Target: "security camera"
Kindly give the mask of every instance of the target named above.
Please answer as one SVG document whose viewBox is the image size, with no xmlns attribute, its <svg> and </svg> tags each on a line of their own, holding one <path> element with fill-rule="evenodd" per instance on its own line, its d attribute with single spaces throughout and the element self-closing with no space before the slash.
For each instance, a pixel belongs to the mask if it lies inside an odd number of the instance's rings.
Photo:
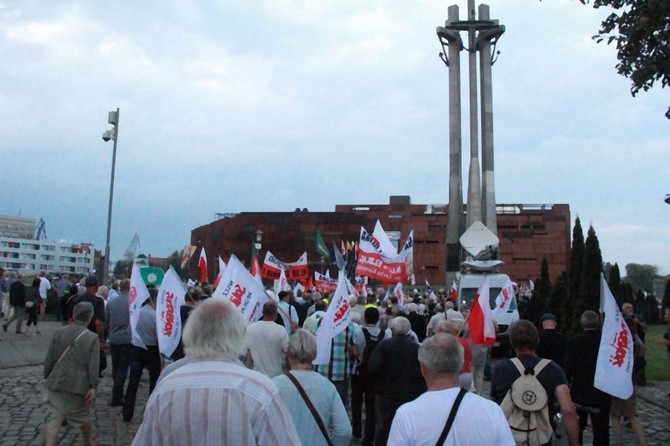
<svg viewBox="0 0 670 446">
<path fill-rule="evenodd" d="M 105 142 L 107 142 L 112 139 L 114 139 L 114 134 L 112 130 L 108 130 L 103 133 L 102 138 Z"/>
</svg>

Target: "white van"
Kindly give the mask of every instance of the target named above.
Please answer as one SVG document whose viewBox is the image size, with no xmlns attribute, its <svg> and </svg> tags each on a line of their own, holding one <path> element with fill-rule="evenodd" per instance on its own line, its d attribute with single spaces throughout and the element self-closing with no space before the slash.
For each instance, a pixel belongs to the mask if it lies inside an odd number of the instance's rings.
<svg viewBox="0 0 670 446">
<path fill-rule="evenodd" d="M 508 275 L 495 272 L 491 273 L 483 272 L 469 272 L 461 275 L 458 284 L 458 304 L 459 308 L 463 305 L 470 309 L 477 291 L 486 276 L 488 277 L 490 286 L 489 291 L 489 300 L 491 310 L 495 308 L 495 301 L 502 289 L 509 279 Z M 516 297 L 514 294 L 507 312 L 495 314 L 494 319 L 497 325 L 497 331 L 495 347 L 509 348 L 508 329 L 513 322 L 519 319 Z"/>
</svg>

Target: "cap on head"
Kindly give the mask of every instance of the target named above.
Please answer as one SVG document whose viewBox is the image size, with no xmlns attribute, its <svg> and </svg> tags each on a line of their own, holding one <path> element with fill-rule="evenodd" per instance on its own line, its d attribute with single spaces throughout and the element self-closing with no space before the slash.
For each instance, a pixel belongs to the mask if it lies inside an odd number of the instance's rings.
<svg viewBox="0 0 670 446">
<path fill-rule="evenodd" d="M 540 322 L 551 321 L 557 322 L 557 319 L 555 315 L 551 313 L 544 313 L 540 319 Z"/>
</svg>

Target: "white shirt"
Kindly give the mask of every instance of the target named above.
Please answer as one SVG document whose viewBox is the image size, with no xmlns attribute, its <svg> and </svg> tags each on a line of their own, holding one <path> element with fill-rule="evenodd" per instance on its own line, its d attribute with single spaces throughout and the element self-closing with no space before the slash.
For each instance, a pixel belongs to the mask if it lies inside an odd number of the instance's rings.
<svg viewBox="0 0 670 446">
<path fill-rule="evenodd" d="M 287 334 L 291 335 L 291 325 L 290 321 L 294 322 L 297 325 L 299 322 L 297 311 L 295 307 L 289 303 L 281 300 L 278 304 L 278 314 L 282 317 L 284 324 L 284 328 L 287 332 Z"/>
<path fill-rule="evenodd" d="M 40 296 L 43 300 L 47 299 L 47 291 L 51 289 L 51 285 L 49 280 L 45 277 L 40 277 L 40 281 L 39 292 Z"/>
<path fill-rule="evenodd" d="M 196 360 L 168 374 L 156 387 L 147 402 L 142 423 L 133 441 L 132 445 L 233 445 L 237 446 L 276 445 L 301 445 L 292 420 L 275 384 L 268 378 L 260 373 L 250 370 L 235 362 L 223 360 Z"/>
<path fill-rule="evenodd" d="M 288 346 L 289 337 L 284 328 L 273 321 L 265 321 L 261 320 L 253 323 L 247 327 L 245 339 L 245 344 L 250 351 L 254 364 L 254 369 L 262 373 L 271 378 L 283 373 L 282 366 L 282 362 L 284 358 L 284 354 Z"/>
<path fill-rule="evenodd" d="M 452 406 L 461 388 L 451 388 L 446 390 L 428 391 L 413 401 L 402 405 L 397 411 L 392 424 L 387 445 L 392 446 L 411 445 L 415 446 L 426 445 L 435 446 L 445 425 Z M 494 402 L 472 393 L 467 393 L 462 400 L 453 424 L 444 444 L 446 446 L 466 445 L 471 446 L 515 446 L 511 430 L 500 407 Z"/>
</svg>

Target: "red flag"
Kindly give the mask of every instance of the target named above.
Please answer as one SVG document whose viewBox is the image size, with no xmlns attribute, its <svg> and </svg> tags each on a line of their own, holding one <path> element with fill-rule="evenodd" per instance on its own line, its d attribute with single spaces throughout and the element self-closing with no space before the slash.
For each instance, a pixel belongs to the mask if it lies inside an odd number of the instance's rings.
<svg viewBox="0 0 670 446">
<path fill-rule="evenodd" d="M 450 289 L 449 298 L 451 301 L 455 303 L 457 300 L 458 295 L 458 291 L 455 280 L 454 280 Z"/>
<path fill-rule="evenodd" d="M 207 263 L 207 258 L 205 253 L 205 249 L 204 246 L 201 250 L 199 261 L 198 266 L 199 264 L 200 274 L 200 279 L 201 283 L 207 282 L 208 280 Z"/>
<path fill-rule="evenodd" d="M 496 339 L 495 329 L 489 301 L 489 281 L 487 276 L 480 286 L 474 298 L 472 306 L 467 321 L 471 340 L 475 344 L 479 344 L 492 345 Z"/>
</svg>

